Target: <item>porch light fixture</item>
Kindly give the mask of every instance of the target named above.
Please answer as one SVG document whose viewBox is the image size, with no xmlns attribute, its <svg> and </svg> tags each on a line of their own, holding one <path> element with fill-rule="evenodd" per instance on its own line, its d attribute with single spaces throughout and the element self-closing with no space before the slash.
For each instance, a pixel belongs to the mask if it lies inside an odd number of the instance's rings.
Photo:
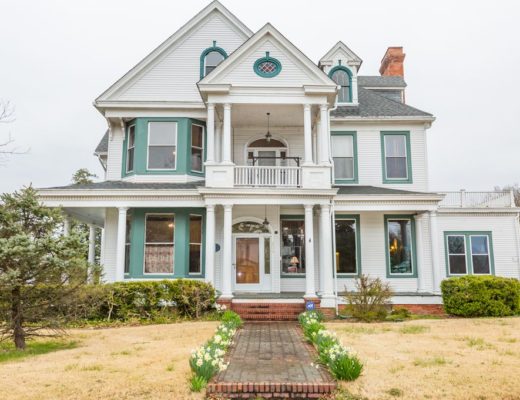
<svg viewBox="0 0 520 400">
<path fill-rule="evenodd" d="M 265 136 L 267 142 L 270 143 L 272 136 L 270 132 L 270 114 L 268 111 L 267 116 L 267 132 Z"/>
</svg>

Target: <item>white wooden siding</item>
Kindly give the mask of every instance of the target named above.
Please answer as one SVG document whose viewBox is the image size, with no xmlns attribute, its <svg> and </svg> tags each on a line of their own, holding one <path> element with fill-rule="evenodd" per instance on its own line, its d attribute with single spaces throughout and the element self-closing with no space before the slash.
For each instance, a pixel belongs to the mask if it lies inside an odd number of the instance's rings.
<svg viewBox="0 0 520 400">
<path fill-rule="evenodd" d="M 107 163 L 106 178 L 108 180 L 121 180 L 122 164 L 122 155 L 123 147 L 124 133 L 121 127 L 116 125 L 112 125 L 111 135 L 109 136 L 108 147 Z"/>
<path fill-rule="evenodd" d="M 214 10 L 202 23 L 178 42 L 173 45 L 171 49 L 163 54 L 161 58 L 152 64 L 148 69 L 111 96 L 109 100 L 136 101 L 142 100 L 153 101 L 170 101 L 197 102 L 201 100 L 196 84 L 200 79 L 200 56 L 203 51 L 213 45 L 213 41 L 217 42 L 217 46 L 223 48 L 229 55 L 248 38 L 239 32 L 218 10 Z"/>
</svg>

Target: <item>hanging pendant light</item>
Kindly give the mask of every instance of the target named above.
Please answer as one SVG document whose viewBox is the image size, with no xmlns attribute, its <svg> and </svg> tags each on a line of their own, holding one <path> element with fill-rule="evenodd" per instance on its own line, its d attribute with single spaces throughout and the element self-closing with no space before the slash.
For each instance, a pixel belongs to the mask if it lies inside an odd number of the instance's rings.
<svg viewBox="0 0 520 400">
<path fill-rule="evenodd" d="M 267 132 L 265 136 L 267 142 L 270 143 L 272 136 L 270 132 L 270 114 L 268 111 L 267 116 Z"/>
<path fill-rule="evenodd" d="M 265 204 L 264 213 L 264 219 L 263 223 L 264 227 L 268 228 L 267 227 L 269 224 L 269 222 L 266 215 L 266 207 L 267 207 Z"/>
</svg>

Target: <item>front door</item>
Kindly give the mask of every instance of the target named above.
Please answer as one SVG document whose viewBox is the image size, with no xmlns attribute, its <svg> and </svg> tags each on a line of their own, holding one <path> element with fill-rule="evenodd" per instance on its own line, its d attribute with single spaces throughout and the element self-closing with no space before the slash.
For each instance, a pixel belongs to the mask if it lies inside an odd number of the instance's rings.
<svg viewBox="0 0 520 400">
<path fill-rule="evenodd" d="M 270 236 L 259 234 L 238 234 L 234 236 L 234 260 L 235 290 L 240 291 L 269 291 L 271 287 L 270 284 Z"/>
</svg>

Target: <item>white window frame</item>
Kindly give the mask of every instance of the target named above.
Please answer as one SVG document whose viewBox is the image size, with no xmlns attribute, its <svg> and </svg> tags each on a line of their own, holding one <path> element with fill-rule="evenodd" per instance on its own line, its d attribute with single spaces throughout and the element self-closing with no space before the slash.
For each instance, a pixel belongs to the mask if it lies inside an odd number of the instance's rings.
<svg viewBox="0 0 520 400">
<path fill-rule="evenodd" d="M 352 134 L 331 134 L 331 143 L 334 148 L 334 138 L 339 138 L 348 137 L 351 139 L 352 149 L 352 157 L 334 157 L 332 153 L 331 156 L 334 164 L 334 158 L 341 159 L 352 159 L 352 177 L 335 177 L 336 169 L 334 165 L 334 174 L 333 179 L 336 181 L 354 181 L 356 178 L 356 161 L 355 140 L 355 136 Z"/>
<path fill-rule="evenodd" d="M 175 264 L 176 260 L 175 253 L 175 234 L 176 226 L 175 228 L 176 218 L 176 213 L 145 213 L 144 228 L 144 237 L 143 260 L 143 275 L 151 275 L 170 276 L 175 274 Z M 148 216 L 156 216 L 159 215 L 164 215 L 173 216 L 174 231 L 173 234 L 173 240 L 171 243 L 163 242 L 154 242 L 149 244 L 171 244 L 173 248 L 173 259 L 172 272 L 164 273 L 146 272 L 145 266 L 146 262 L 146 247 L 148 243 L 147 240 L 146 234 L 147 220 Z"/>
<path fill-rule="evenodd" d="M 146 167 L 147 171 L 175 171 L 177 166 L 178 154 L 178 121 L 148 121 L 147 142 L 147 160 Z M 150 168 L 149 164 L 150 148 L 150 136 L 151 138 L 150 129 L 150 124 L 155 123 L 163 123 L 161 122 L 168 123 L 174 123 L 176 128 L 175 129 L 175 144 L 155 144 L 151 146 L 156 147 L 168 147 L 175 146 L 175 162 L 173 168 Z"/>
<path fill-rule="evenodd" d="M 383 133 L 384 143 L 383 149 L 384 153 L 385 171 L 385 179 L 388 181 L 407 181 L 409 178 L 408 162 L 409 164 L 408 155 L 409 150 L 408 147 L 407 138 L 406 134 L 389 134 Z M 406 177 L 392 178 L 388 178 L 388 172 L 389 168 L 388 167 L 387 160 L 386 139 L 390 136 L 396 137 L 398 136 L 402 137 L 404 141 L 404 145 L 405 155 L 404 157 L 405 161 L 405 165 Z"/>
<path fill-rule="evenodd" d="M 470 274 L 469 271 L 466 242 L 466 235 L 462 234 L 450 234 L 446 235 L 446 246 L 447 254 L 448 270 L 449 276 L 465 276 Z M 465 260 L 465 266 L 466 272 L 464 273 L 452 273 L 451 271 L 450 256 L 463 256 Z M 451 237 L 461 237 L 463 238 L 464 248 L 464 253 L 462 254 L 454 254 L 450 253 L 449 246 L 449 238 Z"/>
<path fill-rule="evenodd" d="M 204 56 L 203 69 L 204 77 L 208 75 L 210 73 L 206 71 L 208 66 L 207 63 L 207 58 L 210 53 L 215 52 L 221 55 L 223 59 L 217 64 L 215 66 L 211 65 L 210 67 L 214 67 L 212 71 L 209 72 L 211 72 L 218 67 L 221 63 L 225 61 L 227 57 L 223 55 L 220 51 L 215 50 L 211 50 Z"/>
<path fill-rule="evenodd" d="M 133 124 L 128 126 L 127 131 L 127 135 L 126 166 L 126 171 L 127 173 L 134 172 L 135 168 L 135 146 L 136 130 L 136 126 L 137 125 Z M 133 168 L 129 170 L 129 153 L 132 148 L 133 150 L 133 155 L 132 160 Z M 130 142 L 130 132 L 133 127 L 134 138 L 132 147 L 129 146 Z"/>
<path fill-rule="evenodd" d="M 192 123 L 192 126 L 190 130 L 190 172 L 203 173 L 204 171 L 205 149 L 205 128 L 203 125 L 199 124 Z M 201 155 L 202 159 L 201 160 L 201 169 L 199 170 L 193 169 L 193 167 L 191 157 L 194 153 L 192 152 L 194 148 L 197 149 L 202 150 Z M 197 126 L 202 128 L 202 147 L 198 147 L 193 145 L 193 126 Z"/>
<path fill-rule="evenodd" d="M 189 214 L 189 217 L 188 224 L 191 225 L 191 217 L 200 217 L 201 219 L 201 241 L 200 243 L 192 242 L 191 239 L 191 234 L 189 236 L 188 249 L 188 275 L 192 275 L 197 276 L 202 275 L 203 271 L 202 258 L 203 248 L 203 244 L 204 220 L 203 216 L 199 214 Z M 190 272 L 189 270 L 191 253 L 190 251 L 192 243 L 194 245 L 200 245 L 199 260 L 199 264 L 200 268 L 199 272 Z M 191 229 L 190 228 L 190 233 L 191 233 Z M 191 226 L 188 227 L 191 228 Z"/>
<path fill-rule="evenodd" d="M 471 259 L 471 274 L 474 275 L 481 276 L 492 275 L 492 264 L 490 248 L 490 236 L 486 234 L 470 234 L 469 237 L 469 244 L 470 244 L 469 248 Z M 473 257 L 474 255 L 481 256 L 486 255 L 488 259 L 488 263 L 489 271 L 488 273 L 475 273 L 474 268 Z M 472 245 L 471 239 L 474 237 L 484 237 L 486 238 L 487 248 L 487 253 L 479 254 L 473 254 Z"/>
</svg>

